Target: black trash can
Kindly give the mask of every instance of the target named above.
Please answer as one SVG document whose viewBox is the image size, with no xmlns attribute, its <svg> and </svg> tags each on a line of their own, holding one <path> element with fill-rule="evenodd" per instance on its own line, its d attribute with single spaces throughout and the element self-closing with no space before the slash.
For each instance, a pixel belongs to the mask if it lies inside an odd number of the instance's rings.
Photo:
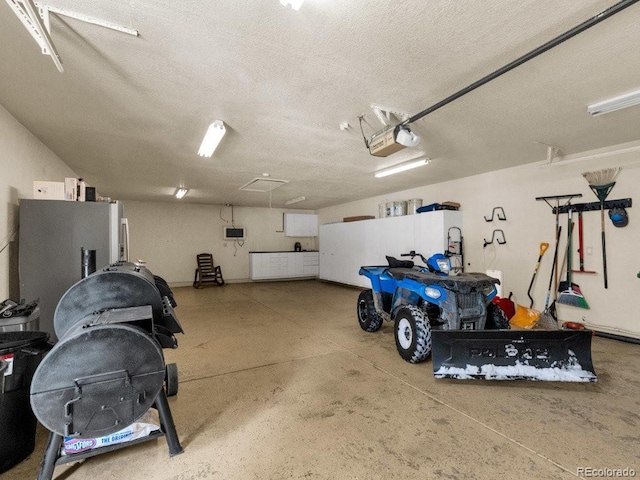
<svg viewBox="0 0 640 480">
<path fill-rule="evenodd" d="M 52 347 L 48 343 L 49 334 L 45 332 L 1 332 L 0 337 L 0 361 L 5 362 L 4 383 L 0 398 L 0 473 L 5 472 L 23 460 L 34 451 L 37 422 L 30 405 L 30 385 L 35 370 L 45 354 Z"/>
</svg>

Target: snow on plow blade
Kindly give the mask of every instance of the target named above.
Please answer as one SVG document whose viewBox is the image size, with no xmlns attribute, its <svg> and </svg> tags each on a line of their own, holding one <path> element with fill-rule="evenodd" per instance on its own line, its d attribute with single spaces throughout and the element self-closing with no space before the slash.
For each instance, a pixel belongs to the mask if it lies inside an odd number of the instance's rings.
<svg viewBox="0 0 640 480">
<path fill-rule="evenodd" d="M 582 382 L 596 382 L 597 378 L 593 366 L 591 354 L 592 330 L 492 330 L 444 331 L 432 330 L 432 355 L 434 378 L 509 380 L 521 379 L 547 381 Z"/>
</svg>

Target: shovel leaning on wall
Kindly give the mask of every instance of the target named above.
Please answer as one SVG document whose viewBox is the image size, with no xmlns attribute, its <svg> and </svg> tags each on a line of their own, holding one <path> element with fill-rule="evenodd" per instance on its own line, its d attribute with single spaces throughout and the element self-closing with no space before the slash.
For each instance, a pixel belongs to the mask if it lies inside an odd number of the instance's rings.
<svg viewBox="0 0 640 480">
<path fill-rule="evenodd" d="M 527 293 L 531 302 L 529 308 L 519 304 L 518 303 L 515 315 L 511 318 L 509 322 L 511 326 L 528 329 L 534 327 L 537 323 L 541 313 L 533 308 L 534 301 L 531 295 L 531 291 L 542 259 L 549 246 L 545 241 L 540 244 L 539 256 L 535 266 L 534 271 Z"/>
</svg>

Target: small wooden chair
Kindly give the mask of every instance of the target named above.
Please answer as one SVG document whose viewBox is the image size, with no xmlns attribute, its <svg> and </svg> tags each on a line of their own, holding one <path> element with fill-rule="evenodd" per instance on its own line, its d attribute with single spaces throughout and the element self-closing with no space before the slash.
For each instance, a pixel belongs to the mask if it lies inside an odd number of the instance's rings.
<svg viewBox="0 0 640 480">
<path fill-rule="evenodd" d="M 209 284 L 214 284 L 220 286 L 225 285 L 220 266 L 214 266 L 212 254 L 208 253 L 197 254 L 197 267 L 195 271 L 193 286 L 195 288 L 201 288 Z"/>
</svg>

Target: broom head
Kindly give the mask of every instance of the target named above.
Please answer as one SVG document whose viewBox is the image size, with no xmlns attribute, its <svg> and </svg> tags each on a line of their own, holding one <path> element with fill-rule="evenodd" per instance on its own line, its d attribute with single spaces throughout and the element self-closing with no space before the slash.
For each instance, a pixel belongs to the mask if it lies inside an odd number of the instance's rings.
<svg viewBox="0 0 640 480">
<path fill-rule="evenodd" d="M 615 185 L 616 181 L 602 185 L 589 185 L 590 188 L 595 194 L 600 201 L 600 202 L 604 202 Z"/>
<path fill-rule="evenodd" d="M 615 167 L 593 172 L 586 172 L 582 173 L 583 176 L 587 181 L 591 189 L 596 195 L 598 199 L 603 203 L 611 191 L 615 184 L 615 180 L 621 169 L 621 167 Z"/>
<path fill-rule="evenodd" d="M 582 173 L 583 176 L 587 181 L 590 186 L 602 186 L 614 182 L 622 167 L 615 167 L 613 168 L 609 168 L 598 171 L 592 172 L 586 172 Z"/>
<path fill-rule="evenodd" d="M 536 328 L 544 330 L 555 330 L 559 329 L 558 323 L 556 319 L 547 309 L 541 315 L 538 320 Z"/>
<path fill-rule="evenodd" d="M 569 284 L 568 290 L 561 291 L 558 298 L 556 301 L 560 304 L 568 305 L 586 309 L 590 308 L 584 297 L 577 286 L 573 284 Z"/>
<path fill-rule="evenodd" d="M 538 320 L 536 327 L 537 329 L 550 330 L 555 330 L 559 329 L 557 317 L 556 304 L 557 300 L 554 300 L 543 312 Z"/>
</svg>

